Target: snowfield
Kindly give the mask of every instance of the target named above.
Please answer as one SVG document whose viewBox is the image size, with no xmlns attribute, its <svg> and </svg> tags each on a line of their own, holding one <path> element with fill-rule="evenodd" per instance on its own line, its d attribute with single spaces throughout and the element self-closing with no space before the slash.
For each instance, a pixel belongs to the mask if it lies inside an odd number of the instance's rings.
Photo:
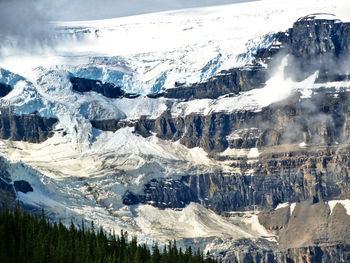
<svg viewBox="0 0 350 263">
<path fill-rule="evenodd" d="M 336 200 L 328 201 L 328 204 L 330 208 L 330 214 L 332 214 L 334 208 L 337 204 L 341 204 L 345 209 L 347 214 L 350 215 L 350 200 L 348 199 L 344 200 Z"/>
</svg>

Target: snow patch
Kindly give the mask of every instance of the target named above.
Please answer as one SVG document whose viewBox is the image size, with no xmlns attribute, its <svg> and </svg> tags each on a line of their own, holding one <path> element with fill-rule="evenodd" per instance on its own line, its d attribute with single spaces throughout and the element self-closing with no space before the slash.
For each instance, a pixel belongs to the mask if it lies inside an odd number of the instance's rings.
<svg viewBox="0 0 350 263">
<path fill-rule="evenodd" d="M 248 156 L 249 152 L 250 154 L 250 149 L 245 149 L 229 148 L 229 146 L 226 150 L 218 154 L 221 156 L 228 156 L 241 157 Z"/>
<path fill-rule="evenodd" d="M 278 204 L 278 206 L 274 209 L 276 210 L 287 207 L 290 205 L 289 202 L 284 202 L 286 203 L 282 203 Z"/>
<path fill-rule="evenodd" d="M 330 210 L 330 214 L 332 214 L 333 210 L 335 206 L 335 205 L 339 203 L 339 204 L 343 205 L 346 210 L 346 212 L 349 216 L 350 214 L 350 200 L 348 199 L 344 200 L 336 200 L 328 201 L 328 205 L 329 205 L 331 212 Z"/>
<path fill-rule="evenodd" d="M 301 142 L 299 145 L 299 147 L 303 148 L 307 147 L 307 144 L 305 142 Z"/>
<path fill-rule="evenodd" d="M 258 217 L 258 215 L 254 214 L 249 219 L 249 217 L 245 219 L 245 221 L 247 224 L 251 224 L 252 230 L 257 232 L 263 237 L 270 241 L 275 242 L 276 242 L 276 237 L 270 233 L 268 232 L 264 226 L 260 224 Z"/>
<path fill-rule="evenodd" d="M 296 206 L 296 203 L 294 202 L 295 203 L 291 203 L 290 208 L 290 215 L 292 215 L 294 210 Z"/>
<path fill-rule="evenodd" d="M 289 207 L 290 212 L 290 216 L 292 215 L 294 210 L 296 206 L 296 204 L 294 201 L 293 203 L 285 202 L 286 203 L 282 203 L 278 204 L 276 208 L 275 207 L 275 211 L 282 208 Z"/>
<path fill-rule="evenodd" d="M 251 148 L 247 156 L 247 157 L 252 159 L 257 158 L 258 158 L 260 154 L 258 148 Z"/>
<path fill-rule="evenodd" d="M 240 157 L 246 157 L 250 159 L 254 159 L 258 158 L 260 154 L 258 148 L 243 149 L 233 148 L 229 148 L 229 146 L 226 150 L 218 154 L 221 156 L 225 156 Z"/>
</svg>

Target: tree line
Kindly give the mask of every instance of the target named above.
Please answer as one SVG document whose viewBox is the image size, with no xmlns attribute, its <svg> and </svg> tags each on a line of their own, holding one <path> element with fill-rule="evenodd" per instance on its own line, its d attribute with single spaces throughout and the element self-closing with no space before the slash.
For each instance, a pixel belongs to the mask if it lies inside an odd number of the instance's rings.
<svg viewBox="0 0 350 263">
<path fill-rule="evenodd" d="M 0 261 L 3 263 L 12 263 L 16 262 L 25 263 L 103 263 L 193 263 L 213 263 L 218 261 L 208 255 L 204 256 L 200 250 L 192 251 L 191 247 L 186 248 L 184 251 L 176 246 L 176 241 L 170 243 L 160 248 L 155 242 L 150 249 L 146 244 L 138 244 L 136 235 L 129 240 L 127 232 L 121 231 L 120 236 L 113 233 L 106 233 L 102 228 L 96 229 L 93 223 L 88 227 L 85 226 L 83 221 L 79 228 L 72 221 L 69 228 L 59 222 L 51 223 L 45 216 L 44 210 L 40 218 L 22 209 L 18 206 L 12 211 L 5 207 L 0 213 Z"/>
</svg>

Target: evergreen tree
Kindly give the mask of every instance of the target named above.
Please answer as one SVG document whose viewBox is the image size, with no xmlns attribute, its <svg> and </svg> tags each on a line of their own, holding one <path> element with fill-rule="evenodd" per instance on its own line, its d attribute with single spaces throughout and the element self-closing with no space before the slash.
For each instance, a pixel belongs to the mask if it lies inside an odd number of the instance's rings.
<svg viewBox="0 0 350 263">
<path fill-rule="evenodd" d="M 133 236 L 129 242 L 128 232 L 122 231 L 119 237 L 112 233 L 108 234 L 101 228 L 96 231 L 93 221 L 90 228 L 86 228 L 83 221 L 80 228 L 76 227 L 72 220 L 68 229 L 60 222 L 51 224 L 47 219 L 43 210 L 39 219 L 34 215 L 22 210 L 17 206 L 13 212 L 6 208 L 0 211 L 0 255 L 1 263 L 10 263 L 14 262 L 29 263 L 40 262 L 51 263 L 119 263 L 157 263 L 161 262 L 172 263 L 189 263 L 193 262 L 204 263 L 218 262 L 208 255 L 205 259 L 202 252 L 198 250 L 192 255 L 192 248 L 188 247 L 183 254 L 181 247 L 177 248 L 176 240 L 164 246 L 162 253 L 157 243 L 153 243 L 151 250 L 145 243 L 141 245 L 137 243 L 137 237 Z"/>
</svg>

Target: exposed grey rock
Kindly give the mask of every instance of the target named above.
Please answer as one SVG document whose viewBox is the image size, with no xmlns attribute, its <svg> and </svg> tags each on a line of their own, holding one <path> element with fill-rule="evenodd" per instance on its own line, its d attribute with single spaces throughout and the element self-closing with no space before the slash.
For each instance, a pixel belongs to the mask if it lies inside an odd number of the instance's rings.
<svg viewBox="0 0 350 263">
<path fill-rule="evenodd" d="M 93 127 L 100 130 L 106 131 L 110 131 L 114 132 L 121 128 L 132 126 L 132 123 L 125 122 L 121 120 L 115 120 L 111 119 L 113 120 L 91 120 L 90 122 Z"/>
<path fill-rule="evenodd" d="M 305 202 L 297 203 L 293 211 L 287 205 L 287 207 L 260 214 L 259 219 L 260 223 L 270 230 L 274 230 L 279 237 L 279 249 L 275 249 L 273 262 L 349 262 L 350 258 L 349 242 L 350 238 L 350 217 L 346 212 L 345 208 L 341 204 L 337 204 L 331 213 L 329 206 L 323 202 L 314 203 L 310 200 Z M 260 253 L 265 253 L 263 248 Z"/>
<path fill-rule="evenodd" d="M 298 263 L 298 262 L 323 263 L 333 262 L 336 263 L 345 263 L 350 261 L 350 245 L 344 244 L 339 244 L 339 245 L 324 247 L 317 246 L 300 248 L 289 249 L 282 251 L 278 253 L 279 262 Z"/>
<path fill-rule="evenodd" d="M 280 247 L 285 248 L 294 248 L 312 246 L 328 246 L 346 243 L 350 243 L 350 215 L 347 215 L 345 209 L 341 204 L 337 204 L 331 213 L 329 206 L 323 202 L 320 202 L 313 204 L 306 202 L 302 202 L 297 204 L 288 222 L 283 231 L 280 231 L 279 236 Z"/>
<path fill-rule="evenodd" d="M 5 207 L 11 208 L 15 207 L 16 200 L 16 196 L 13 190 L 10 186 L 6 184 L 2 181 L 0 179 L 0 209 L 4 208 Z"/>
<path fill-rule="evenodd" d="M 0 139 L 8 139 L 16 141 L 26 141 L 34 143 L 39 143 L 44 141 L 53 135 L 53 126 L 58 120 L 53 118 L 46 119 L 48 118 L 41 117 L 35 114 L 21 115 L 15 115 L 8 109 L 2 107 L 0 117 Z"/>
<path fill-rule="evenodd" d="M 327 263 L 331 262 L 334 263 L 345 263 L 349 262 L 350 258 L 350 245 L 345 244 L 341 244 L 333 246 L 328 246 L 324 247 L 320 246 L 315 246 L 287 249 L 276 251 L 265 249 L 262 247 L 258 247 L 254 242 L 250 247 L 247 243 L 247 248 L 245 247 L 241 248 L 241 250 L 234 252 L 229 250 L 228 254 L 224 254 L 225 258 L 222 262 L 228 263 L 228 262 L 251 263 L 251 262 L 258 263 Z M 239 245 L 234 247 L 239 247 Z"/>
<path fill-rule="evenodd" d="M 17 180 L 19 181 L 14 181 L 14 186 L 16 191 L 19 192 L 25 193 L 32 192 L 33 192 L 33 188 L 32 187 L 27 181 L 23 180 Z"/>
<path fill-rule="evenodd" d="M 180 180 L 174 180 L 169 178 L 161 180 L 153 179 L 144 186 L 143 194 L 137 196 L 129 191 L 126 191 L 123 197 L 123 204 L 128 205 L 132 205 L 140 203 L 149 204 L 161 208 L 183 208 L 191 202 L 198 202 L 198 199 L 196 189 L 193 185 L 189 186 L 186 182 L 187 177 Z"/>
<path fill-rule="evenodd" d="M 9 85 L 4 83 L 0 83 L 0 97 L 4 97 L 12 91 L 12 87 Z"/>
<path fill-rule="evenodd" d="M 234 68 L 227 71 L 222 72 L 219 74 L 202 83 L 195 84 L 191 85 L 186 85 L 180 84 L 174 88 L 165 90 L 164 97 L 168 98 L 185 99 L 194 99 L 209 98 L 214 99 L 226 94 L 232 93 L 237 94 L 240 92 L 250 90 L 254 88 L 258 88 L 263 87 L 267 78 L 267 72 L 265 68 L 260 66 L 256 66 L 254 67 L 250 67 Z"/>
<path fill-rule="evenodd" d="M 289 30 L 288 47 L 288 51 L 294 59 L 287 70 L 292 77 L 297 80 L 302 80 L 317 70 L 319 71 L 319 81 L 325 81 L 339 80 L 343 78 L 348 78 L 347 69 L 347 62 L 349 57 L 350 37 L 350 23 L 341 23 L 336 20 L 304 20 L 302 19 L 294 23 L 293 28 Z"/>
<path fill-rule="evenodd" d="M 0 157 L 0 209 L 5 208 L 3 207 L 14 208 L 15 206 L 16 198 L 16 194 L 14 188 L 12 184 L 11 176 L 8 171 L 9 166 L 7 161 L 2 157 Z"/>
<path fill-rule="evenodd" d="M 134 205 L 139 204 L 140 201 L 138 196 L 129 191 L 126 191 L 123 196 L 123 204 L 128 205 Z"/>
<path fill-rule="evenodd" d="M 145 116 L 141 116 L 139 120 L 135 123 L 135 132 L 136 132 L 144 137 L 149 137 L 151 134 L 151 132 L 154 128 L 155 124 L 155 120 L 151 120 L 149 119 Z"/>
<path fill-rule="evenodd" d="M 171 110 L 166 111 L 154 121 L 144 116 L 130 125 L 134 126 L 136 132 L 145 137 L 155 133 L 160 139 L 178 141 L 187 147 L 201 147 L 218 161 L 227 161 L 237 172 L 225 173 L 221 171 L 205 174 L 191 174 L 179 180 L 171 179 L 154 179 L 144 185 L 143 193 L 137 194 L 126 192 L 123 198 L 124 204 L 131 205 L 145 203 L 161 208 L 180 208 L 191 202 L 198 202 L 218 213 L 233 211 L 258 209 L 266 212 L 259 215 L 259 222 L 279 236 L 279 246 L 263 239 L 253 240 L 239 240 L 232 243 L 232 250 L 218 251 L 217 255 L 231 261 L 248 262 L 350 262 L 349 244 L 350 240 L 350 217 L 341 205 L 337 205 L 331 214 L 325 200 L 348 199 L 350 195 L 349 169 L 350 165 L 350 107 L 350 92 L 343 90 L 335 90 L 319 88 L 307 99 L 296 93 L 287 99 L 271 105 L 257 112 L 245 111 L 211 113 L 207 116 L 199 114 L 192 114 L 185 116 L 171 116 Z M 350 24 L 326 20 L 305 20 L 301 19 L 294 24 L 292 29 L 275 34 L 275 42 L 269 47 L 258 51 L 252 64 L 226 71 L 204 82 L 187 86 L 179 83 L 174 88 L 147 96 L 155 99 L 162 97 L 184 100 L 207 98 L 214 99 L 227 94 L 235 94 L 264 86 L 268 77 L 268 71 L 282 56 L 289 55 L 289 64 L 284 73 L 299 82 L 319 70 L 317 82 L 340 81 L 350 80 L 347 65 L 350 41 Z M 253 161 L 247 157 L 222 156 L 218 154 L 228 148 L 237 149 L 248 149 L 257 147 L 260 153 Z M 116 130 L 121 126 L 118 122 L 94 125 L 106 130 Z M 292 214 L 289 207 L 273 210 L 277 205 L 286 202 L 298 202 Z M 302 141 L 306 147 L 298 146 Z"/>
<path fill-rule="evenodd" d="M 349 138 L 349 127 L 348 118 L 350 93 L 346 91 L 334 93 L 326 93 L 321 90 L 305 100 L 296 94 L 288 99 L 271 105 L 258 112 L 243 111 L 230 113 L 217 112 L 206 116 L 199 114 L 192 114 L 185 116 L 172 117 L 168 110 L 155 120 L 148 120 L 144 117 L 135 123 L 135 131 L 146 137 L 153 132 L 160 138 L 174 141 L 179 140 L 184 145 L 190 148 L 201 147 L 208 152 L 221 152 L 228 148 L 242 148 L 265 147 L 304 142 L 310 145 L 331 145 L 336 143 L 347 142 Z M 239 137 L 235 139 L 228 139 L 227 136 L 234 132 L 238 133 Z"/>
<path fill-rule="evenodd" d="M 101 94 L 107 97 L 112 98 L 117 98 L 122 97 L 125 93 L 121 88 L 111 83 L 102 83 L 101 81 L 97 80 L 88 79 L 75 77 L 71 77 L 70 80 L 72 84 L 72 89 L 79 92 L 88 92 L 93 91 Z"/>
<path fill-rule="evenodd" d="M 221 250 L 215 250 L 211 252 L 224 263 L 232 262 L 247 263 L 264 263 L 266 262 L 271 263 L 275 263 L 279 262 L 274 252 L 278 249 L 276 243 L 267 241 L 266 239 L 260 238 L 253 241 L 250 239 L 245 239 L 233 240 L 228 248 Z"/>
<path fill-rule="evenodd" d="M 296 203 L 293 210 L 289 206 L 275 210 L 259 214 L 259 222 L 266 228 L 275 232 L 279 237 L 279 247 L 283 249 L 314 246 L 333 246 L 339 244 L 349 244 L 350 240 L 350 215 L 348 215 L 343 205 L 338 203 L 331 212 L 329 205 L 322 201 L 315 203 L 311 200 L 300 202 L 301 203 Z"/>
<path fill-rule="evenodd" d="M 119 87 L 112 83 L 103 83 L 102 81 L 98 80 L 82 78 L 74 77 L 70 77 L 70 81 L 72 84 L 72 88 L 74 91 L 81 92 L 88 92 L 93 91 L 101 94 L 106 97 L 111 98 L 119 98 L 123 97 L 127 98 L 132 99 L 136 98 L 140 96 L 139 94 L 127 93 Z"/>
</svg>

